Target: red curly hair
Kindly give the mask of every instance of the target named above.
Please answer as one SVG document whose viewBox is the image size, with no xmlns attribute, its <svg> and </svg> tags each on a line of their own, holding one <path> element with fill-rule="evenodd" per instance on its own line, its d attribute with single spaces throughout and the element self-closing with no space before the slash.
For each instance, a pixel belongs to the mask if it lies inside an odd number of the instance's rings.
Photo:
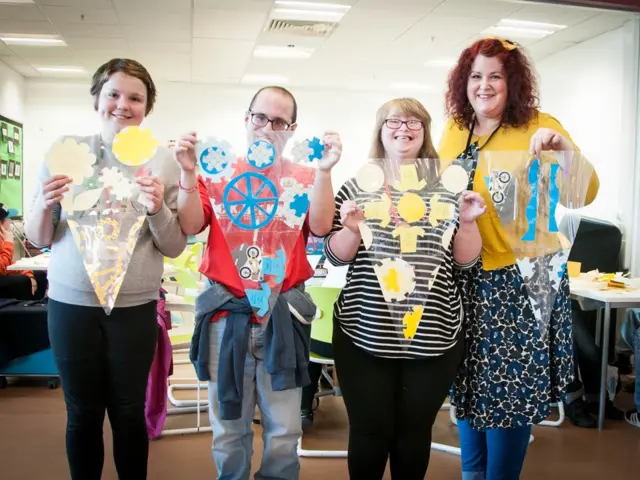
<svg viewBox="0 0 640 480">
<path fill-rule="evenodd" d="M 474 112 L 467 95 L 467 86 L 473 63 L 478 55 L 489 57 L 498 57 L 503 66 L 507 84 L 507 97 L 505 109 L 503 116 L 503 124 L 518 128 L 527 125 L 537 113 L 539 106 L 539 102 L 536 75 L 530 62 L 520 47 L 509 41 L 496 39 L 480 39 L 462 52 L 456 65 L 450 73 L 448 80 L 448 90 L 446 94 L 446 112 L 460 127 L 468 128 L 473 120 Z M 505 48 L 505 44 L 511 48 Z"/>
</svg>

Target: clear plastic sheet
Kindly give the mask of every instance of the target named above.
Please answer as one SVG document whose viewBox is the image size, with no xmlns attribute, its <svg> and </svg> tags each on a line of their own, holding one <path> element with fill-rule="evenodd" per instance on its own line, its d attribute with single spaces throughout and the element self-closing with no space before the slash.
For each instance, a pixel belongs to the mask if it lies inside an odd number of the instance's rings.
<svg viewBox="0 0 640 480">
<path fill-rule="evenodd" d="M 130 127 L 123 130 L 115 137 L 112 147 L 112 152 L 117 161 L 115 165 L 111 161 L 107 167 L 102 145 L 92 151 L 89 144 L 76 141 L 76 137 L 67 137 L 54 143 L 49 150 L 45 160 L 52 175 L 59 174 L 67 175 L 73 179 L 70 190 L 60 203 L 67 216 L 67 222 L 99 302 L 107 314 L 111 313 L 119 293 L 150 204 L 136 184 L 136 177 L 152 175 L 156 159 L 158 143 L 150 131 L 136 127 Z"/>
<path fill-rule="evenodd" d="M 259 321 L 266 325 L 282 285 L 295 245 L 299 240 L 309 207 L 316 171 L 312 163 L 324 155 L 324 147 L 317 138 L 301 141 L 293 149 L 293 159 L 285 158 L 282 153 L 293 132 L 258 132 L 250 139 L 246 148 L 239 150 L 235 149 L 226 141 L 214 138 L 200 142 L 197 151 L 201 171 L 212 205 L 238 271 L 229 273 L 239 275 L 247 297 Z"/>
<path fill-rule="evenodd" d="M 458 224 L 460 193 L 468 188 L 469 174 L 460 163 L 435 159 L 421 159 L 411 162 L 398 163 L 387 159 L 373 159 L 363 166 L 356 175 L 356 183 L 359 189 L 365 193 L 364 200 L 357 205 L 364 211 L 365 220 L 360 226 L 363 242 L 369 256 L 393 325 L 397 327 L 398 337 L 408 342 L 414 338 L 423 315 L 431 300 L 448 296 L 435 279 L 452 246 L 452 240 Z"/>
<path fill-rule="evenodd" d="M 567 261 L 579 224 L 579 217 L 568 212 L 585 206 L 589 184 L 593 174 L 593 168 L 579 151 L 545 152 L 535 158 L 525 151 L 484 151 L 481 155 L 478 167 L 499 217 L 507 240 L 516 259 L 542 339 L 548 334 L 549 324 L 561 283 L 566 274 Z M 563 215 L 566 215 L 566 235 L 560 232 L 559 226 Z"/>
</svg>

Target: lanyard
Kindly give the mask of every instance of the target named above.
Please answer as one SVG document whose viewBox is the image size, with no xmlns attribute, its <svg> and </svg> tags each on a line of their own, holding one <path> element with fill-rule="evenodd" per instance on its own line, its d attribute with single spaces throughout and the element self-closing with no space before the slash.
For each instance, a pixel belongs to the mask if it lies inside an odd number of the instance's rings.
<svg viewBox="0 0 640 480">
<path fill-rule="evenodd" d="M 471 140 L 473 136 L 473 132 L 476 124 L 476 119 L 474 118 L 469 131 L 469 135 L 467 141 L 466 146 L 464 151 L 467 152 L 471 144 Z M 501 128 L 502 124 L 499 124 L 497 128 L 492 131 L 492 132 L 486 141 L 482 146 L 478 146 L 476 150 L 477 151 L 478 151 L 485 147 L 491 140 L 494 136 L 497 131 Z"/>
</svg>

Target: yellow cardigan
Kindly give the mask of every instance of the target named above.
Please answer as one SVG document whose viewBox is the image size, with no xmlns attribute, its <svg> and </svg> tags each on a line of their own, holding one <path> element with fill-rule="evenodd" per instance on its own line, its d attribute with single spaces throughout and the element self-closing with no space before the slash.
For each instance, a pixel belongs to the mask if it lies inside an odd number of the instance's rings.
<svg viewBox="0 0 640 480">
<path fill-rule="evenodd" d="M 483 243 L 482 252 L 483 266 L 485 270 L 492 270 L 509 266 L 514 264 L 516 260 L 508 241 L 496 209 L 492 201 L 487 187 L 481 175 L 475 175 L 474 190 L 482 195 L 487 206 L 487 212 L 477 220 Z M 573 143 L 570 136 L 562 126 L 555 118 L 548 114 L 540 112 L 530 123 L 528 128 L 519 128 L 503 127 L 494 135 L 486 149 L 488 151 L 528 151 L 531 138 L 539 128 L 548 128 L 557 131 Z M 439 158 L 444 159 L 455 159 L 464 151 L 469 133 L 468 128 L 461 128 L 450 119 L 445 127 L 439 148 Z M 594 170 L 587 192 L 584 205 L 591 203 L 595 198 L 599 189 L 599 180 Z M 489 135 L 478 138 L 475 134 L 472 138 L 472 143 L 478 141 L 481 147 Z M 478 165 L 478 171 L 484 171 L 486 166 Z M 478 159 L 482 163 L 482 154 Z"/>
</svg>

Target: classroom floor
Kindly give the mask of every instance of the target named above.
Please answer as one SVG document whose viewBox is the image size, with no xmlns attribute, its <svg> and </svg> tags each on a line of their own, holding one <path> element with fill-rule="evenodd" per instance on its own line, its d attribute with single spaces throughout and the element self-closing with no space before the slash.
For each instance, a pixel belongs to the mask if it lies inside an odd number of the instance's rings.
<svg viewBox="0 0 640 480">
<path fill-rule="evenodd" d="M 48 390 L 45 383 L 32 380 L 15 383 L 0 392 L 0 477 L 9 480 L 31 480 L 36 479 L 61 480 L 69 478 L 65 454 L 64 430 L 65 426 L 65 410 L 62 389 Z M 579 479 L 583 480 L 608 478 L 621 480 L 636 478 L 640 453 L 640 430 L 622 422 L 607 421 L 605 431 L 578 429 L 567 421 L 560 427 L 534 427 L 534 436 L 521 478 L 525 480 Z M 192 480 L 215 478 L 216 472 L 210 453 L 211 433 L 201 433 L 184 436 L 167 436 L 153 441 L 150 446 L 149 478 L 153 480 L 171 480 L 181 478 Z M 321 400 L 314 427 L 304 435 L 304 448 L 345 449 L 347 440 L 347 422 L 343 401 L 338 398 L 326 397 Z M 305 459 L 301 460 L 301 480 L 348 479 L 346 459 Z M 433 451 L 428 479 L 461 479 L 459 457 Z M 434 428 L 434 441 L 456 445 L 457 435 L 448 418 L 448 412 L 442 411 Z M 117 479 L 112 458 L 111 437 L 107 420 L 105 426 L 106 458 L 103 479 Z M 166 428 L 185 428 L 195 421 L 195 415 L 169 416 Z M 262 450 L 259 426 L 254 426 L 255 433 L 253 467 L 256 471 Z M 185 392 L 177 398 L 193 398 L 194 392 Z M 628 397 L 621 400 L 628 405 Z"/>
</svg>

